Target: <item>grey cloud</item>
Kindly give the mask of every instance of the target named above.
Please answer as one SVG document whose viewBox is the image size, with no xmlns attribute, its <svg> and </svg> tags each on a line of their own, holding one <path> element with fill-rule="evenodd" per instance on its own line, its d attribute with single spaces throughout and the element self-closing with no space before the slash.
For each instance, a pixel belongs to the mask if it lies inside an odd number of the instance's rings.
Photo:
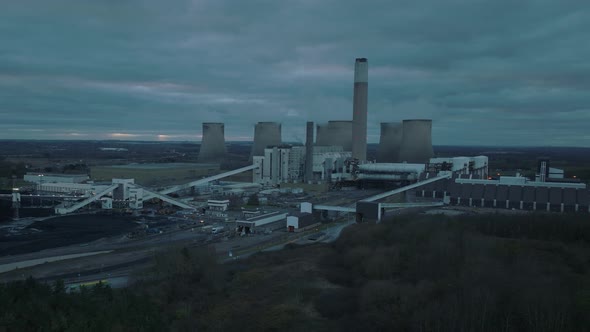
<svg viewBox="0 0 590 332">
<path fill-rule="evenodd" d="M 376 142 L 380 123 L 411 117 L 432 118 L 435 144 L 495 144 L 500 136 L 502 144 L 549 145 L 590 145 L 583 123 L 590 121 L 589 103 L 590 5 L 583 1 L 522 0 L 377 1 L 281 1 L 261 0 L 242 2 L 222 0 L 128 1 L 24 0 L 3 4 L 0 20 L 0 113 L 1 138 L 43 137 L 40 128 L 49 137 L 79 138 L 73 130 L 84 130 L 84 137 L 108 137 L 108 133 L 132 133 L 136 138 L 155 139 L 156 132 L 178 138 L 198 139 L 201 121 L 225 121 L 228 137 L 250 138 L 255 121 L 282 121 L 285 140 L 302 137 L 305 120 L 321 121 L 351 118 L 353 58 L 367 56 L 370 63 L 369 106 L 369 138 Z"/>
</svg>

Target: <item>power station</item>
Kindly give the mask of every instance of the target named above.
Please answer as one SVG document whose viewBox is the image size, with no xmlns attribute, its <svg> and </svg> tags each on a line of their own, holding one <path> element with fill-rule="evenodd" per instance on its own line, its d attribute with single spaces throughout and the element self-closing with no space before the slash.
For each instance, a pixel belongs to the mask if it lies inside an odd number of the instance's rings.
<svg viewBox="0 0 590 332">
<path fill-rule="evenodd" d="M 262 184 L 275 185 L 286 182 L 304 182 L 308 183 L 354 181 L 372 181 L 379 178 L 390 180 L 397 177 L 382 174 L 404 170 L 414 164 L 425 166 L 433 156 L 432 139 L 432 119 L 407 119 L 400 122 L 381 122 L 381 131 L 376 160 L 381 166 L 367 159 L 368 59 L 356 57 L 354 67 L 352 120 L 331 120 L 326 123 L 319 123 L 315 129 L 313 122 L 307 122 L 305 146 L 291 146 L 282 144 L 281 133 L 281 124 L 276 122 L 258 122 L 254 129 L 254 141 L 249 159 L 258 167 L 254 170 L 253 181 Z M 203 138 L 199 158 L 199 162 L 220 162 L 226 156 L 223 123 L 203 123 Z M 396 166 L 396 163 L 406 163 L 406 166 Z M 314 128 L 316 132 L 314 141 Z"/>
<path fill-rule="evenodd" d="M 532 182 L 521 176 L 492 179 L 488 177 L 488 156 L 435 158 L 432 143 L 432 119 L 405 119 L 400 122 L 380 122 L 380 136 L 376 160 L 367 160 L 368 62 L 366 58 L 356 58 L 354 69 L 354 79 L 352 120 L 331 120 L 314 128 L 314 122 L 306 122 L 305 145 L 290 146 L 282 143 L 281 133 L 282 125 L 277 122 L 257 122 L 254 128 L 254 139 L 250 156 L 251 164 L 243 168 L 191 182 L 162 191 L 156 191 L 137 185 L 132 178 L 114 178 L 111 184 L 100 186 L 93 184 L 65 184 L 61 180 L 58 189 L 69 192 L 82 189 L 89 193 L 97 193 L 71 206 L 56 207 L 56 213 L 69 213 L 113 192 L 113 199 L 133 201 L 130 206 L 141 207 L 141 201 L 156 197 L 186 209 L 190 205 L 167 196 L 170 192 L 179 191 L 247 171 L 252 171 L 252 182 L 259 186 L 279 186 L 286 183 L 329 184 L 333 187 L 395 187 L 392 192 L 399 193 L 412 190 L 416 197 L 442 199 L 445 204 L 491 207 L 500 207 L 525 210 L 568 211 L 590 211 L 589 203 L 590 197 L 585 184 L 563 181 L 563 171 L 549 167 L 549 159 L 540 159 L 537 172 L 539 176 Z M 224 123 L 204 122 L 202 126 L 202 141 L 197 160 L 207 167 L 215 167 L 226 158 Z M 51 191 L 55 186 L 46 183 L 40 184 L 43 179 L 36 175 L 30 175 L 46 191 Z M 17 207 L 20 198 L 16 195 L 13 199 Z M 109 199 L 104 199 L 108 208 Z"/>
</svg>

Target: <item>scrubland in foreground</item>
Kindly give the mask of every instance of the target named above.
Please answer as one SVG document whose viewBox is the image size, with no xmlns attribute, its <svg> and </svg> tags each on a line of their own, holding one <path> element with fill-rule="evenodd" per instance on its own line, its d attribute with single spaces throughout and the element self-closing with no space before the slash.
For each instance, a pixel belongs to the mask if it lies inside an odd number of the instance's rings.
<svg viewBox="0 0 590 332">
<path fill-rule="evenodd" d="M 160 331 L 166 329 L 180 331 L 262 331 L 329 331 L 586 331 L 590 330 L 590 233 L 590 222 L 586 216 L 548 215 L 509 216 L 495 215 L 457 217 L 413 215 L 378 224 L 361 224 L 348 227 L 335 243 L 328 245 L 290 246 L 282 251 L 259 254 L 227 264 L 217 264 L 214 255 L 206 249 L 177 248 L 157 256 L 152 269 L 141 274 L 134 286 L 121 291 L 99 286 L 68 295 L 60 285 L 44 285 L 31 280 L 0 286 L 0 326 L 16 331 L 37 330 L 80 330 Z"/>
</svg>

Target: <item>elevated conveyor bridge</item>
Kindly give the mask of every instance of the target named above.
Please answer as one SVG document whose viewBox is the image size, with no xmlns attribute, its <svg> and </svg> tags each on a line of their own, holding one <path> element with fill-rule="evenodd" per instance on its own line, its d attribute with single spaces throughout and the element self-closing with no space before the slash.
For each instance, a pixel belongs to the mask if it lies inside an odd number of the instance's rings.
<svg viewBox="0 0 590 332">
<path fill-rule="evenodd" d="M 55 214 L 66 214 L 71 213 L 79 209 L 88 205 L 106 195 L 110 193 L 117 188 L 120 184 L 113 184 L 92 196 L 87 198 L 68 207 L 64 206 L 63 204 L 55 208 Z"/>
</svg>

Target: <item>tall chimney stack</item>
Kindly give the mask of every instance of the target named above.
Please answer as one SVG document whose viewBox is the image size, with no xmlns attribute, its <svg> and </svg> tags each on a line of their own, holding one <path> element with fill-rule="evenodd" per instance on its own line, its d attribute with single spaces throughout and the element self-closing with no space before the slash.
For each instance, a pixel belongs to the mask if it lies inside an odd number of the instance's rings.
<svg viewBox="0 0 590 332">
<path fill-rule="evenodd" d="M 366 58 L 358 58 L 355 60 L 354 83 L 353 101 L 352 146 L 352 157 L 357 159 L 360 161 L 366 161 L 367 137 L 367 112 L 368 90 L 368 63 Z"/>
<path fill-rule="evenodd" d="M 304 178 L 304 182 L 308 183 L 313 180 L 313 156 L 314 134 L 314 122 L 307 122 L 306 127 L 306 150 L 305 159 Z"/>
</svg>

